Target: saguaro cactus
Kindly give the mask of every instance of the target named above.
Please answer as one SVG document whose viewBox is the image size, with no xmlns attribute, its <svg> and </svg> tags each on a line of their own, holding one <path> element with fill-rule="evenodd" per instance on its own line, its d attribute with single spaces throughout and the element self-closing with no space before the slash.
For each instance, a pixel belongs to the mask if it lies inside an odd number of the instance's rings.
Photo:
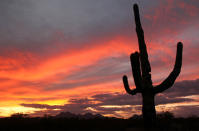
<svg viewBox="0 0 199 131">
<path fill-rule="evenodd" d="M 138 6 L 137 4 L 134 4 L 134 13 L 136 26 L 136 30 L 138 39 L 139 47 L 139 52 L 132 53 L 130 56 L 131 65 L 132 69 L 132 73 L 134 78 L 134 81 L 136 88 L 132 90 L 132 89 L 129 88 L 128 79 L 126 75 L 123 76 L 123 81 L 126 92 L 132 95 L 134 95 L 137 93 L 141 93 L 142 95 L 142 112 L 144 120 L 146 126 L 154 126 L 154 125 L 156 121 L 156 114 L 154 98 L 156 94 L 160 93 L 171 87 L 180 73 L 182 64 L 182 52 L 183 46 L 181 42 L 180 41 L 177 45 L 177 51 L 175 65 L 172 72 L 170 74 L 162 83 L 156 86 L 153 86 L 151 78 L 151 69 L 150 64 L 148 58 L 147 50 L 144 38 L 144 33 L 141 25 Z"/>
</svg>

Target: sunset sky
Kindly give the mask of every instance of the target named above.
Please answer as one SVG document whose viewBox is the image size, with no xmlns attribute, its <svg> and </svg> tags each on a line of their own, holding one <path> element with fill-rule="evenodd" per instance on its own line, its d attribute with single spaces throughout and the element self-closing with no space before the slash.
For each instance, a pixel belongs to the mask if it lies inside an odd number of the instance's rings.
<svg viewBox="0 0 199 131">
<path fill-rule="evenodd" d="M 138 51 L 138 46 L 135 28 L 133 9 L 133 4 L 136 3 L 139 5 L 142 24 L 145 34 L 145 38 L 152 70 L 152 78 L 154 85 L 159 83 L 165 79 L 169 74 L 174 66 L 177 42 L 181 41 L 184 45 L 183 52 L 183 63 L 181 73 L 173 87 L 163 93 L 156 96 L 156 108 L 158 112 L 167 111 L 171 111 L 177 116 L 199 115 L 199 0 L 132 0 L 24 0 L 0 0 L 0 116 L 4 117 L 18 112 L 31 114 L 33 116 L 43 116 L 44 114 L 55 115 L 66 110 L 73 113 L 99 113 L 106 116 L 111 116 L 127 118 L 135 114 L 141 114 L 141 95 L 139 94 L 132 96 L 125 92 L 122 81 L 122 77 L 125 73 L 129 78 L 131 88 L 135 88 L 132 76 L 129 57 L 131 53 Z"/>
</svg>

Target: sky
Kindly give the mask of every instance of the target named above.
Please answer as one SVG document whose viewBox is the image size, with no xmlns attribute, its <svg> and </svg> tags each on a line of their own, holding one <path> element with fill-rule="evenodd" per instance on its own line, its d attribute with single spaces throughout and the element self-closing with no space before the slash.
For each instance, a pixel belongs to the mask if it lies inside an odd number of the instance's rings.
<svg viewBox="0 0 199 131">
<path fill-rule="evenodd" d="M 133 4 L 136 3 L 139 5 L 142 24 L 145 34 L 145 38 L 152 70 L 152 79 L 154 85 L 158 84 L 166 78 L 172 70 L 175 62 L 175 58 L 177 42 L 181 41 L 183 44 L 183 63 L 181 73 L 173 87 L 162 93 L 156 96 L 156 108 L 157 112 L 171 111 L 174 115 L 185 117 L 199 114 L 199 63 L 198 59 L 199 53 L 199 0 L 163 0 L 159 1 L 155 0 L 146 1 L 136 0 L 74 0 L 42 0 L 38 1 L 32 0 L 1 0 L 0 3 L 0 92 L 0 117 L 9 116 L 14 113 L 26 113 L 32 116 L 43 116 L 44 114 L 55 115 L 61 112 L 84 113 L 90 112 L 95 114 L 99 113 L 105 116 L 111 116 L 123 118 L 127 118 L 137 114 L 141 114 L 141 106 L 142 102 L 140 94 L 133 96 L 126 93 L 122 82 L 122 76 L 126 74 L 129 78 L 131 89 L 135 88 L 132 76 L 129 55 L 138 50 L 138 46 L 135 28 L 133 9 Z"/>
</svg>

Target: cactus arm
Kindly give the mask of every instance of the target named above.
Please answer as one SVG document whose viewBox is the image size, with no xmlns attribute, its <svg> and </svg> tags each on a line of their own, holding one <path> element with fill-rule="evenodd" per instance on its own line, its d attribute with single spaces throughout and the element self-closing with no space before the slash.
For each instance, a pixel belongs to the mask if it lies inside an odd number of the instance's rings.
<svg viewBox="0 0 199 131">
<path fill-rule="evenodd" d="M 124 75 L 123 78 L 123 82 L 126 92 L 132 95 L 135 95 L 137 93 L 137 89 L 132 90 L 129 88 L 128 79 L 126 75 Z"/>
<path fill-rule="evenodd" d="M 180 41 L 177 46 L 177 50 L 176 57 L 175 65 L 173 70 L 167 78 L 159 85 L 155 87 L 154 88 L 154 92 L 155 94 L 158 93 L 162 92 L 167 89 L 171 87 L 174 83 L 176 79 L 180 73 L 182 64 L 182 59 L 183 45 Z"/>
<path fill-rule="evenodd" d="M 133 53 L 132 53 L 130 57 L 131 64 L 133 77 L 134 79 L 134 81 L 137 91 L 141 92 L 142 88 L 142 84 L 141 81 L 142 81 L 140 68 L 139 53 L 137 52 Z"/>
<path fill-rule="evenodd" d="M 152 84 L 151 75 L 150 73 L 151 71 L 150 63 L 149 63 L 147 50 L 144 38 L 144 32 L 141 25 L 139 12 L 138 5 L 136 4 L 134 4 L 134 12 L 136 27 L 136 31 L 138 39 L 140 54 L 141 67 L 142 71 L 142 75 L 144 82 L 146 82 L 150 84 Z"/>
</svg>

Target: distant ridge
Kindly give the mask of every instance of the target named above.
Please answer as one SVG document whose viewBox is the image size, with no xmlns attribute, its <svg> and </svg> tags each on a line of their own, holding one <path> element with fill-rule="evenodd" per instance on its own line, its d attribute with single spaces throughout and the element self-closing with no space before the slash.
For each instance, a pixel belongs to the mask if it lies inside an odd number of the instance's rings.
<svg viewBox="0 0 199 131">
<path fill-rule="evenodd" d="M 106 118 L 100 114 L 84 113 L 86 114 L 76 114 L 69 112 L 62 112 L 60 113 L 54 117 L 57 118 L 67 118 L 72 119 L 70 118 L 79 119 L 97 119 L 95 118 L 100 119 Z"/>
</svg>

